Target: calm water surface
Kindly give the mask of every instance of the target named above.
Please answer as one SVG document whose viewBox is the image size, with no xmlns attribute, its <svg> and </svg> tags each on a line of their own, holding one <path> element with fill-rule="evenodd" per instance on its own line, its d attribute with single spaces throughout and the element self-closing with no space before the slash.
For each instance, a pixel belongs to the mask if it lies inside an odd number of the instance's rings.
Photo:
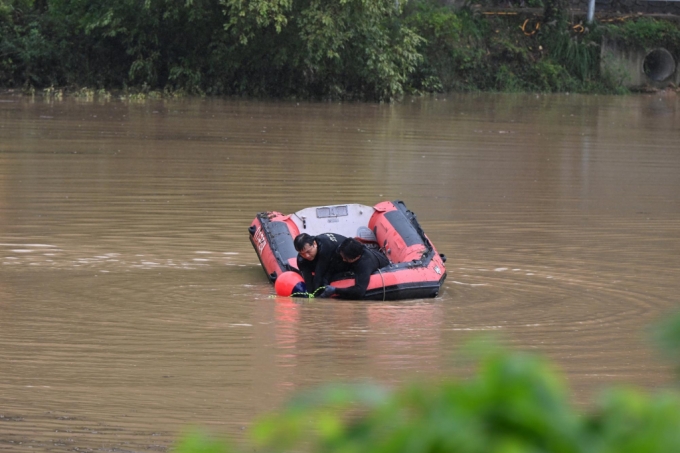
<svg viewBox="0 0 680 453">
<path fill-rule="evenodd" d="M 646 341 L 646 328 L 680 302 L 680 100 L 664 95 L 605 97 L 510 95 L 468 95 L 409 100 L 397 105 L 281 103 L 194 99 L 144 102 L 55 100 L 0 97 L 0 451 L 166 451 L 182 429 L 195 423 L 237 440 L 259 414 L 275 409 L 294 392 L 328 381 L 372 379 L 390 385 L 460 371 L 453 355 L 474 334 L 495 332 L 511 347 L 545 354 L 565 373 L 576 404 L 587 406 L 603 386 L 631 384 L 651 391 L 671 384 L 672 370 Z M 439 250 L 447 255 L 448 279 L 436 299 L 382 303 L 318 300 L 306 303 L 275 297 L 248 239 L 247 228 L 258 211 L 290 212 L 309 206 L 350 202 L 368 204 L 398 199 L 407 203 Z"/>
</svg>

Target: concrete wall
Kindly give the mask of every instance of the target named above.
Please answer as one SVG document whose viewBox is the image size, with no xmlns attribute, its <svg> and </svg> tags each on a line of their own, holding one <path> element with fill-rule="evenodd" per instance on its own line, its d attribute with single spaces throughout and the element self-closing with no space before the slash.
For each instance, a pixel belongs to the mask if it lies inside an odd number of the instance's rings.
<svg viewBox="0 0 680 453">
<path fill-rule="evenodd" d="M 601 49 L 602 70 L 619 79 L 623 85 L 629 88 L 657 88 L 676 87 L 680 85 L 680 55 L 675 55 L 662 47 L 646 48 L 632 48 L 610 39 L 604 39 Z"/>
</svg>

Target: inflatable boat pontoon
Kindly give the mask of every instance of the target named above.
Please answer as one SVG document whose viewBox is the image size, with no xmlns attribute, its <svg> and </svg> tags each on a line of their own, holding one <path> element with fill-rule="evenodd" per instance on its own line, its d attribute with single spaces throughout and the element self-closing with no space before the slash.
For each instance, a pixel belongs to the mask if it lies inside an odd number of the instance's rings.
<svg viewBox="0 0 680 453">
<path fill-rule="evenodd" d="M 364 300 L 391 300 L 436 297 L 446 277 L 445 263 L 446 256 L 439 254 L 420 226 L 414 214 L 400 201 L 384 201 L 372 207 L 359 204 L 342 204 L 307 208 L 288 215 L 273 211 L 258 213 L 249 228 L 250 239 L 269 281 L 273 284 L 279 275 L 287 271 L 297 271 L 297 253 L 292 242 L 300 232 L 314 236 L 323 233 L 332 232 L 348 237 L 354 237 L 368 246 L 379 248 L 388 257 L 390 264 L 373 273 Z M 340 288 L 352 286 L 355 282 L 351 274 L 345 274 L 339 279 L 330 284 Z"/>
</svg>

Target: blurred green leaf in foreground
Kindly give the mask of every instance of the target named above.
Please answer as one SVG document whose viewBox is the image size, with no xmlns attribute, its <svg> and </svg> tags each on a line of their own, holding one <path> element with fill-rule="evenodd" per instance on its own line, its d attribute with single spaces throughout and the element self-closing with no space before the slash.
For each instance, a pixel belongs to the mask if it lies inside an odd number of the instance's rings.
<svg viewBox="0 0 680 453">
<path fill-rule="evenodd" d="M 394 390 L 367 384 L 325 386 L 299 395 L 278 413 L 268 415 L 254 425 L 253 432 L 257 452 L 369 453 L 667 453 L 680 452 L 680 397 L 676 391 L 652 395 L 629 389 L 608 390 L 587 414 L 583 414 L 569 404 L 565 383 L 546 361 L 537 356 L 496 351 L 485 355 L 479 361 L 477 371 L 469 378 L 406 385 Z M 184 438 L 177 446 L 177 453 L 224 453 L 238 451 L 197 433 Z M 680 363 L 680 316 L 676 316 L 655 327 L 654 335 L 665 349 L 675 354 L 676 363 Z"/>
</svg>

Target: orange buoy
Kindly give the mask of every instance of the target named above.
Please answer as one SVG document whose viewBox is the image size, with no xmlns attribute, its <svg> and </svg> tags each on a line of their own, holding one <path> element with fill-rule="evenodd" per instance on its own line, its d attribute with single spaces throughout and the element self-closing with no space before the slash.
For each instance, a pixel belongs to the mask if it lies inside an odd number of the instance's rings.
<svg viewBox="0 0 680 453">
<path fill-rule="evenodd" d="M 303 277 L 298 273 L 291 271 L 286 271 L 277 277 L 275 283 L 275 290 L 277 295 L 286 297 L 298 292 L 306 292 L 306 289 Z"/>
</svg>

